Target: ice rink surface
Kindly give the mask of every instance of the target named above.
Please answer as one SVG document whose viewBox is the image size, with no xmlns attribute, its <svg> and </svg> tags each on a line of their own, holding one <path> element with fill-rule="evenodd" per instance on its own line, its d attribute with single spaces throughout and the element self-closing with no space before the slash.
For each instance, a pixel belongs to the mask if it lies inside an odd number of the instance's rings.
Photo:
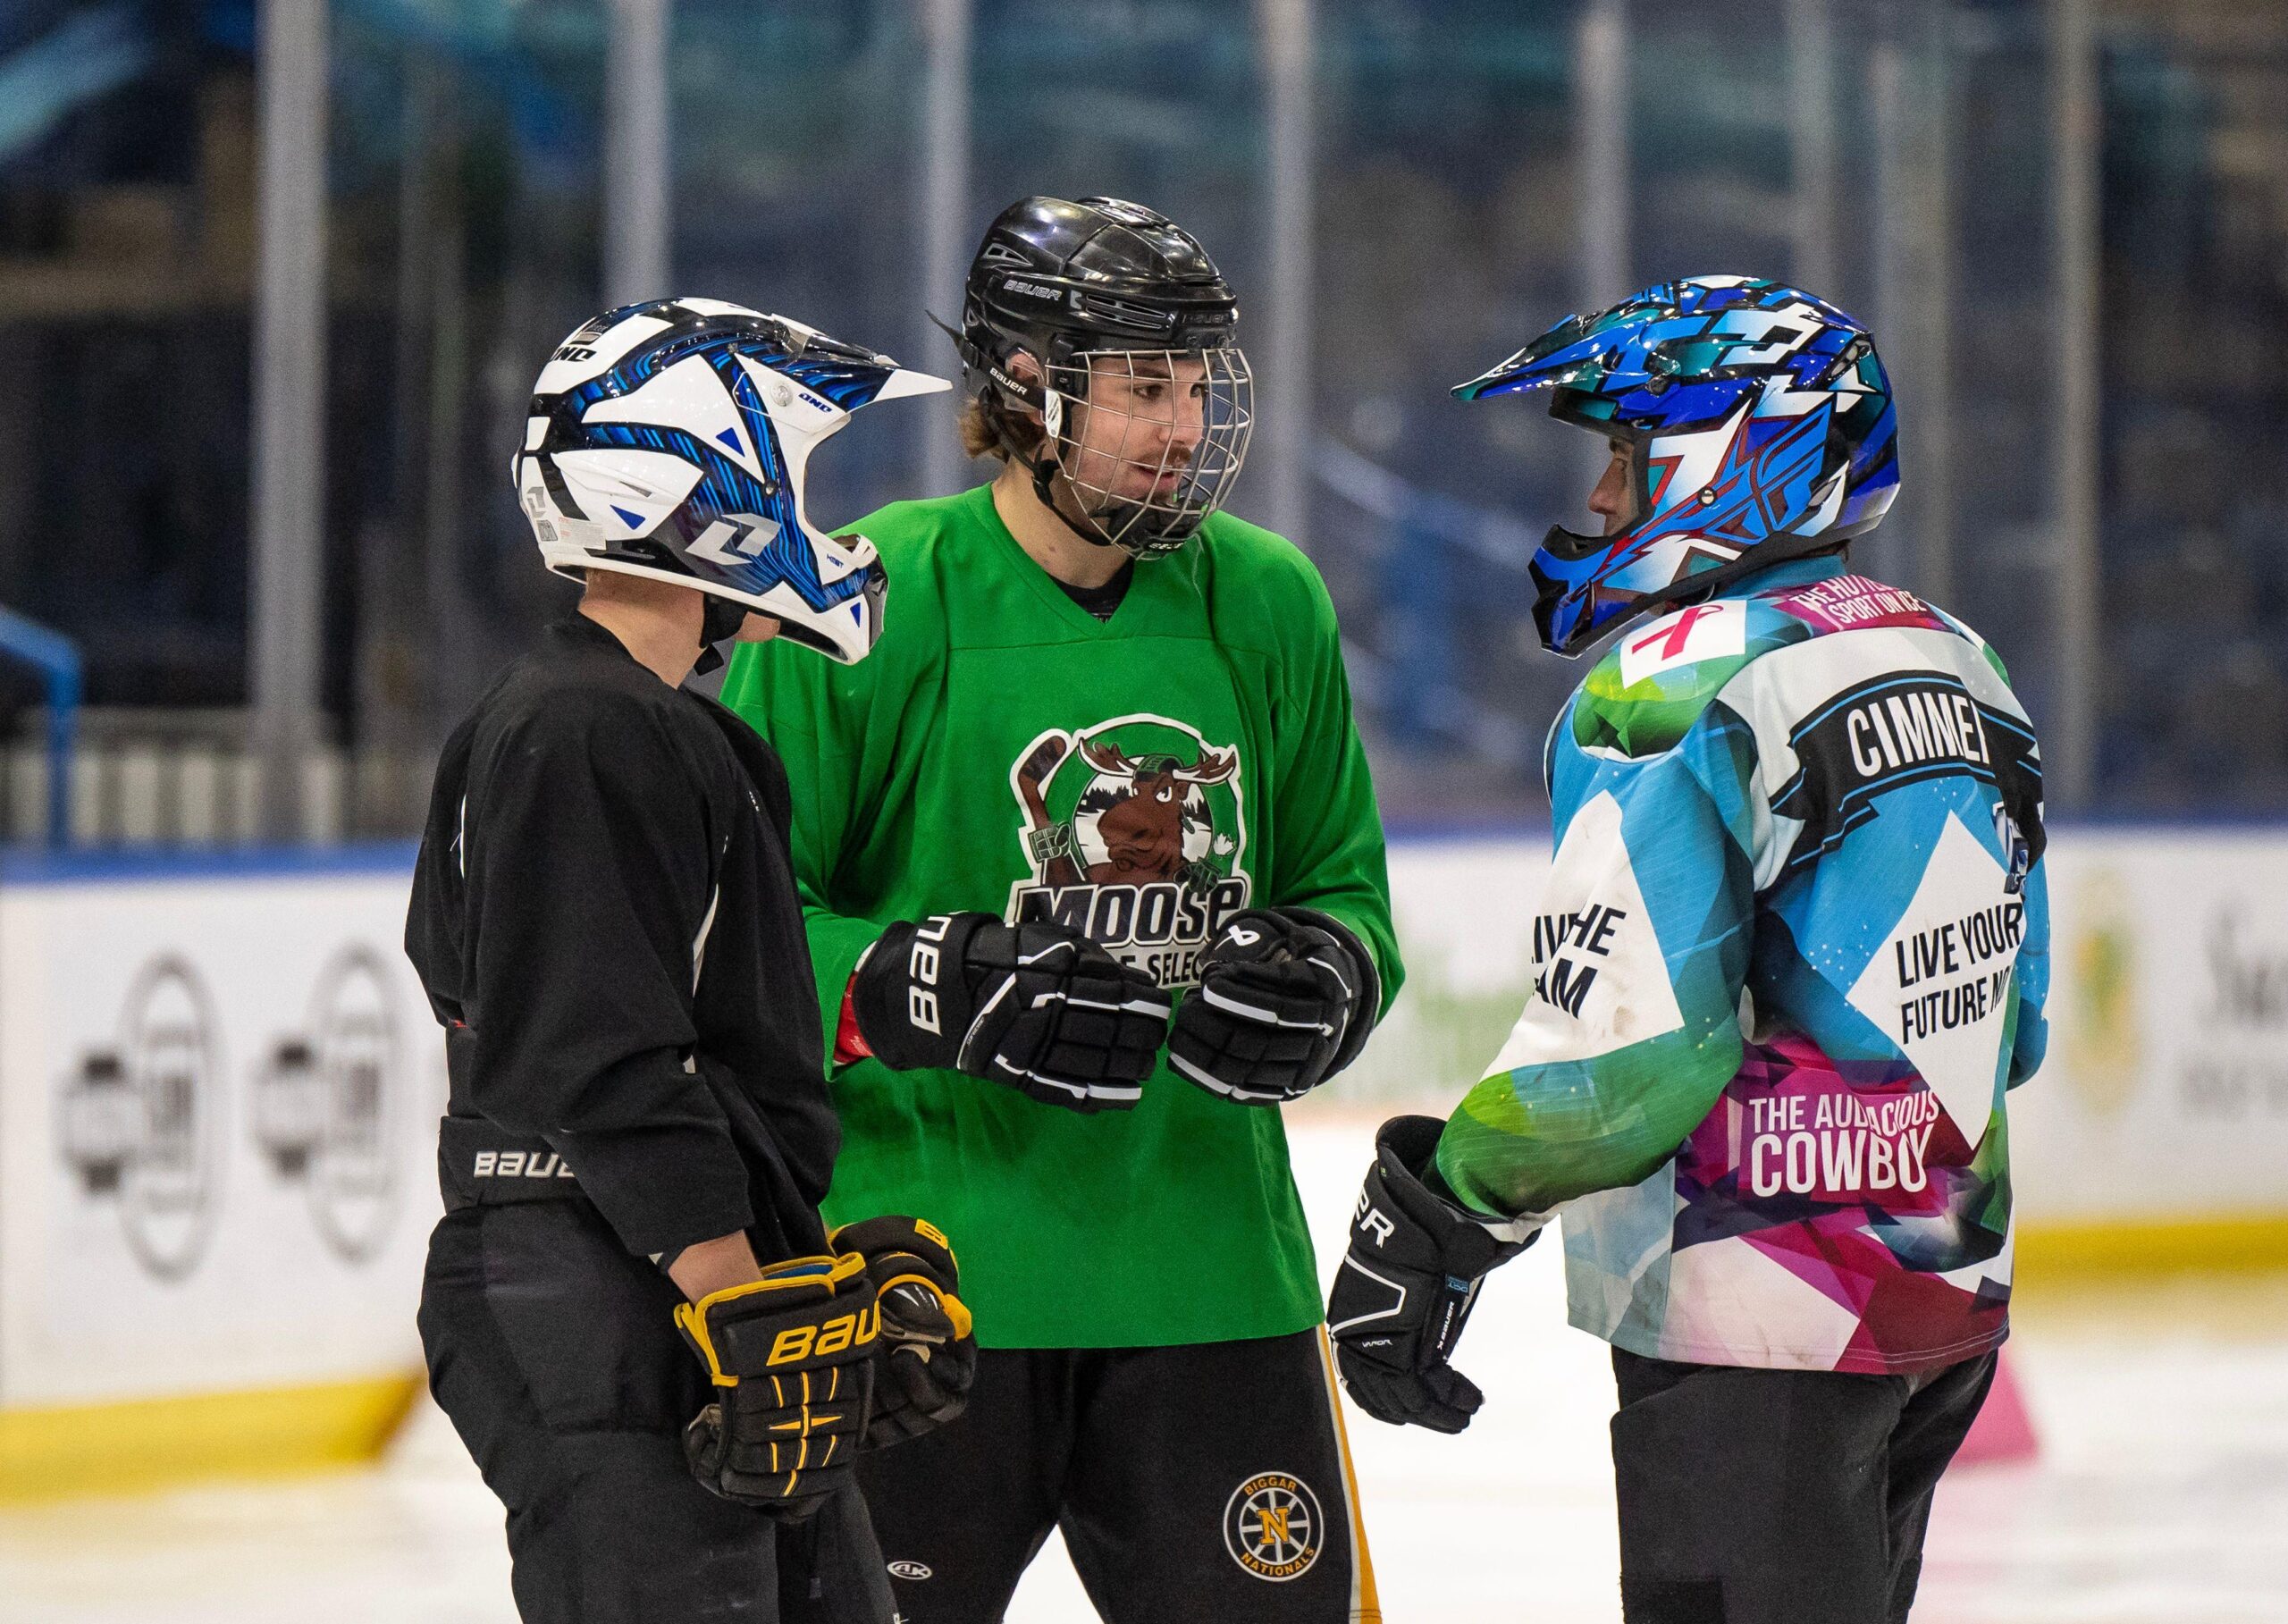
<svg viewBox="0 0 2288 1624">
<path fill-rule="evenodd" d="M 2024 1292 L 2010 1353 L 2044 1445 L 2034 1464 L 1959 1470 L 1940 1488 L 1916 1624 L 2280 1624 L 2288 1619 L 2288 1275 Z M 0 1619 L 11 1624 L 500 1624 L 513 1620 L 498 1510 L 441 1417 L 425 1409 L 383 1468 L 280 1485 L 206 1489 L 122 1501 L 86 1501 L 0 1511 Z M 1493 1280 L 1457 1361 L 1487 1391 L 1487 1406 L 1468 1433 L 1452 1439 L 1349 1416 L 1387 1620 L 1606 1624 L 1617 1620 L 1616 1552 L 1604 1426 L 1613 1403 L 1603 1345 L 1565 1327 L 1557 1248 L 1541 1246 Z M 1295 1168 L 1328 1266 L 1367 1156 L 1369 1123 L 1315 1118 L 1295 1128 Z M 1010 1624 L 1083 1624 L 1094 1616 L 1054 1543 L 1020 1590 Z"/>
</svg>

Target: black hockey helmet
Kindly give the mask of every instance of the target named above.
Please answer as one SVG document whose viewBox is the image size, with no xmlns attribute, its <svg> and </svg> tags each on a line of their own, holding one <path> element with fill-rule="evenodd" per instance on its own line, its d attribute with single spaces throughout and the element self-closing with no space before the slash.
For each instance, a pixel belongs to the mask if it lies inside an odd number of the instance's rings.
<svg viewBox="0 0 2288 1624">
<path fill-rule="evenodd" d="M 960 331 L 954 334 L 969 384 L 1005 452 L 1031 472 L 1040 499 L 1083 538 L 1148 559 L 1176 551 L 1224 501 L 1243 461 L 1251 424 L 1251 373 L 1236 341 L 1238 305 L 1231 288 L 1199 241 L 1157 211 L 1121 199 L 1029 197 L 1005 209 L 989 226 L 967 277 Z M 1084 449 L 1076 408 L 1089 408 L 1092 384 L 1107 377 L 1191 384 L 1161 391 L 1172 397 L 1198 395 L 1199 418 L 1173 401 L 1159 414 L 1131 410 L 1116 446 L 1096 435 Z M 1056 500 L 1051 483 L 1061 472 L 1072 488 L 1078 518 Z M 1031 357 L 1037 376 L 1014 367 L 1017 355 Z"/>
</svg>

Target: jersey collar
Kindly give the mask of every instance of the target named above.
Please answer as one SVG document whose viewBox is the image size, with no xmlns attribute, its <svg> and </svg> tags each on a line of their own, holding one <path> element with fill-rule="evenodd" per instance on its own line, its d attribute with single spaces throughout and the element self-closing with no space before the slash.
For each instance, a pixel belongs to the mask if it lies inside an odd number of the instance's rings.
<svg viewBox="0 0 2288 1624">
<path fill-rule="evenodd" d="M 1737 579 L 1715 596 L 1720 599 L 1737 599 L 1775 590 L 1800 587 L 1849 573 L 1850 566 L 1840 554 L 1831 553 L 1779 562 Z"/>
<path fill-rule="evenodd" d="M 1119 606 L 1109 619 L 1100 620 L 1074 600 L 1022 546 L 1009 530 L 994 502 L 991 484 L 974 487 L 969 494 L 980 520 L 1004 551 L 1011 566 L 1054 615 L 1083 636 L 1106 636 L 1116 623 L 1123 635 L 1131 635 L 1139 616 L 1131 612 L 1157 580 L 1151 570 L 1172 560 L 1156 560 L 1149 567 L 1140 564 Z"/>
</svg>

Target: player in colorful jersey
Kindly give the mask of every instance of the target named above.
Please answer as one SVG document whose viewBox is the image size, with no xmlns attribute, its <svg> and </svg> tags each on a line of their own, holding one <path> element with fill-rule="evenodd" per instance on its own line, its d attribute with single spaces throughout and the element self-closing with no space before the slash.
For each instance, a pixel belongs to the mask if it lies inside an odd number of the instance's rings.
<svg viewBox="0 0 2288 1624">
<path fill-rule="evenodd" d="M 1457 393 L 1467 398 L 1548 389 L 1553 415 L 1610 437 L 1614 458 L 1592 499 L 1602 535 L 1553 530 L 1533 563 L 1544 644 L 1569 655 L 1626 626 L 1559 716 L 1545 754 L 1557 854 L 1534 933 L 1535 988 L 1507 1045 L 1450 1120 L 1402 1116 L 1384 1127 L 1329 1313 L 1352 1397 L 1382 1418 L 1459 1431 L 1481 1395 L 1446 1363 L 1483 1274 L 1528 1243 L 1562 1205 L 1572 1323 L 1611 1342 L 1621 1407 L 1613 1423 L 1626 1616 L 1635 1624 L 1880 1624 L 1907 1616 L 1931 1492 L 1983 1397 L 2006 1325 L 2012 1245 L 2006 1096 L 2042 1058 L 2048 944 L 2039 751 L 1999 660 L 1969 627 L 1912 595 L 1852 572 L 1844 544 L 1874 526 L 1897 491 L 1894 402 L 1867 331 L 1836 307 L 1773 282 L 1711 276 L 1655 286 L 1596 316 L 1569 319 Z"/>
<path fill-rule="evenodd" d="M 918 1624 L 996 1620 L 1052 1527 L 1107 1620 L 1355 1621 L 1379 1618 L 1343 1451 L 1312 1253 L 1276 1106 L 1335 1074 L 1357 1052 L 1399 981 L 1380 827 L 1325 585 L 1295 546 L 1220 510 L 1245 453 L 1249 383 L 1232 292 L 1199 243 L 1159 214 L 1124 201 L 1032 198 L 995 220 L 971 269 L 958 341 L 971 385 L 964 442 L 1005 463 L 993 484 L 950 498 L 895 504 L 861 522 L 892 579 L 896 607 L 868 661 L 842 669 L 743 649 L 724 693 L 785 757 L 794 788 L 795 850 L 845 1137 L 827 1211 L 866 1214 L 889 1191 L 960 1237 L 962 1287 L 982 1351 L 965 1419 L 859 1466 L 905 1615 Z"/>
</svg>

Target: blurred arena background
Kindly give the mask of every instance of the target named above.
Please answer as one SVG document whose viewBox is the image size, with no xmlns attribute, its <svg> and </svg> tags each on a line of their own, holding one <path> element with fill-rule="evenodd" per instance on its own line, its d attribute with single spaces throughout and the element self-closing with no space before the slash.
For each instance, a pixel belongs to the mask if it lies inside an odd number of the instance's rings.
<svg viewBox="0 0 2288 1624">
<path fill-rule="evenodd" d="M 1333 1233 L 1377 1110 L 1457 1096 L 1516 1015 L 1545 840 L 1540 737 L 1580 669 L 1538 651 L 1523 566 L 1550 522 L 1580 514 L 1596 449 L 1526 408 L 1462 410 L 1445 392 L 1556 319 L 1670 274 L 1785 275 L 1871 322 L 1901 396 L 1904 494 L 1861 565 L 1961 612 L 2002 651 L 2046 740 L 2060 930 L 2050 1065 L 2014 1100 L 2023 1311 L 2010 1356 L 2024 1411 L 1942 1491 L 1921 1620 L 2230 1621 L 2288 1619 L 2288 11 L 2282 0 L 0 0 L 0 1619 L 34 1620 L 507 1620 L 497 1510 L 418 1393 L 410 1309 L 429 1220 L 440 1046 L 396 946 L 409 850 L 438 743 L 491 674 L 571 593 L 540 569 L 503 472 L 541 358 L 606 302 L 681 291 L 776 309 L 944 373 L 961 271 L 992 212 L 1025 192 L 1123 195 L 1169 211 L 1202 238 L 1239 286 L 1263 418 L 1235 509 L 1296 537 L 1328 578 L 1384 811 L 1411 983 L 1357 1072 L 1295 1119 L 1304 1192 Z M 1394 1435 L 1354 1417 L 1390 1619 L 1616 1619 L 1599 1350 L 1560 1326 L 1552 1267 L 1498 1279 L 1462 1358 L 1495 1401 L 1464 1440 Z M 820 459 L 810 501 L 829 520 L 967 482 L 948 410 L 865 417 Z M 1047 1569 L 1012 1618 L 1085 1619 L 1069 1576 Z M 354 1472 L 256 1489 L 195 1485 L 327 1465 Z"/>
</svg>

